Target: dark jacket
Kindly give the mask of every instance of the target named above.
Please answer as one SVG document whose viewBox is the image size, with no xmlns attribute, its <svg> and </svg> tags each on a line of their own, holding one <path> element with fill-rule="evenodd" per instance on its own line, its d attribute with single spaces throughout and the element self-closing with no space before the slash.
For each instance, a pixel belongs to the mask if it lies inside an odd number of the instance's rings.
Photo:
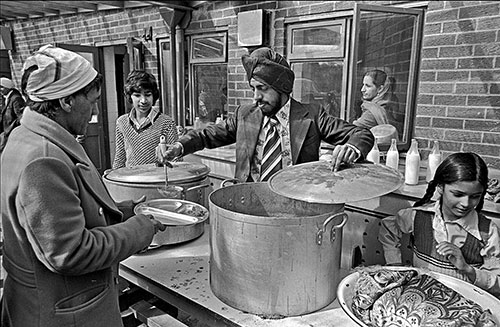
<svg viewBox="0 0 500 327">
<path fill-rule="evenodd" d="M 7 96 L 5 100 L 4 105 L 2 109 L 0 121 L 1 121 L 0 128 L 0 132 L 5 131 L 16 119 L 22 115 L 23 110 L 26 105 L 24 99 L 19 91 L 15 89 L 12 89 Z"/>
<path fill-rule="evenodd" d="M 319 160 L 320 145 L 322 140 L 332 145 L 344 144 L 348 143 L 359 149 L 364 157 L 372 148 L 374 141 L 374 137 L 368 129 L 357 127 L 336 117 L 329 115 L 323 107 L 315 104 L 303 104 L 291 99 L 290 114 L 290 137 L 292 161 L 293 165 Z M 184 147 L 184 155 L 206 148 L 214 148 L 231 144 L 236 142 L 236 161 L 235 178 L 241 181 L 247 181 L 250 174 L 251 163 L 257 143 L 263 118 L 262 112 L 255 105 L 244 105 L 237 108 L 234 114 L 224 121 L 216 125 L 209 125 L 205 129 L 190 131 L 179 140 Z"/>
</svg>

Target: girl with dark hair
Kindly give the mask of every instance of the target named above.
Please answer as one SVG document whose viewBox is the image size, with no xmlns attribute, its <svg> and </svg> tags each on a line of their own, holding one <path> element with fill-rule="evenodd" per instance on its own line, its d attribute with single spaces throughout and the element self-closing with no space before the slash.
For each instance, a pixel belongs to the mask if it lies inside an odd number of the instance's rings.
<svg viewBox="0 0 500 327">
<path fill-rule="evenodd" d="M 133 105 L 130 112 L 117 118 L 115 134 L 116 146 L 115 156 L 112 168 L 115 169 L 123 167 L 128 167 L 145 164 L 151 164 L 156 162 L 155 148 L 160 141 L 160 137 L 164 135 L 168 144 L 175 142 L 178 137 L 177 128 L 173 120 L 168 116 L 160 112 L 158 108 L 153 107 L 159 97 L 159 92 L 157 83 L 155 77 L 151 74 L 142 70 L 133 70 L 128 77 L 124 89 L 124 93 L 127 101 Z"/>
<path fill-rule="evenodd" d="M 413 265 L 449 275 L 469 282 L 500 298 L 500 236 L 498 226 L 481 213 L 488 184 L 488 169 L 481 157 L 474 153 L 456 153 L 449 156 L 438 166 L 433 179 L 429 184 L 424 196 L 410 208 L 400 210 L 396 215 L 382 219 L 379 234 L 379 240 L 383 246 L 385 259 L 388 265 L 401 265 L 401 238 L 403 233 L 410 233 L 413 252 Z M 432 201 L 436 194 L 436 202 Z"/>
<path fill-rule="evenodd" d="M 396 82 L 394 78 L 389 76 L 382 70 L 374 69 L 367 72 L 364 76 L 361 91 L 362 96 L 361 111 L 360 117 L 353 121 L 354 125 L 370 129 L 376 126 L 383 125 L 391 125 L 393 130 L 393 137 L 398 139 L 401 131 L 401 125 L 394 117 L 399 110 L 398 105 L 399 100 L 394 94 L 394 90 Z"/>
</svg>

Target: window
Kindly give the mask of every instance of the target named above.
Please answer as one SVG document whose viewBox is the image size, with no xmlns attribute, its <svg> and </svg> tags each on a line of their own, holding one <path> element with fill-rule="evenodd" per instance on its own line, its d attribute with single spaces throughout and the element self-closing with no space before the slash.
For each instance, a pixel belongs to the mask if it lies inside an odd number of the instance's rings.
<svg viewBox="0 0 500 327">
<path fill-rule="evenodd" d="M 289 27 L 288 39 L 289 49 L 288 57 L 296 78 L 292 94 L 293 98 L 304 103 L 318 103 L 324 106 L 331 114 L 343 118 L 345 114 L 345 95 L 345 77 L 347 73 L 346 67 L 345 40 L 345 33 L 346 19 L 337 19 L 339 20 L 297 24 Z"/>
<path fill-rule="evenodd" d="M 193 87 L 190 92 L 190 107 L 188 114 L 190 123 L 194 125 L 194 119 L 198 118 L 202 126 L 207 124 L 214 123 L 218 117 L 227 117 L 227 40 L 226 33 L 216 33 L 212 34 L 191 36 L 189 66 L 190 81 L 189 85 Z"/>
<path fill-rule="evenodd" d="M 353 11 L 338 12 L 328 18 L 323 17 L 315 22 L 289 21 L 287 25 L 287 42 L 288 58 L 296 75 L 296 79 L 292 96 L 299 101 L 307 103 L 314 102 L 320 103 L 334 115 L 352 122 L 359 119 L 364 111 L 374 111 L 375 124 L 387 123 L 397 129 L 398 149 L 407 150 L 412 137 L 417 82 L 416 83 L 423 16 L 422 10 L 356 4 Z M 362 88 L 365 74 L 374 69 L 383 70 L 387 75 L 387 83 L 383 88 L 385 96 L 381 99 L 371 100 L 382 107 L 380 111 L 363 103 Z M 379 144 L 382 150 L 386 150 L 390 144 Z M 377 113 L 385 113 L 380 120 Z"/>
</svg>

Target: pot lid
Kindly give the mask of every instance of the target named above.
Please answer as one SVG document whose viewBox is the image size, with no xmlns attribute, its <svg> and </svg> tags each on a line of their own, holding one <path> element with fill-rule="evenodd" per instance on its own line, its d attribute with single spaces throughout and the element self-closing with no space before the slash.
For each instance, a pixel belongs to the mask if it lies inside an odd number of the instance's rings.
<svg viewBox="0 0 500 327">
<path fill-rule="evenodd" d="M 341 167 L 340 171 L 334 172 L 331 169 L 332 165 L 326 161 L 316 161 L 288 167 L 279 171 L 269 179 L 268 183 L 272 191 L 283 196 L 312 203 L 325 203 L 329 204 L 354 202 L 374 198 L 389 193 L 398 189 L 403 183 L 403 177 L 401 173 L 387 166 L 369 162 L 355 163 L 346 167 Z"/>
<path fill-rule="evenodd" d="M 124 167 L 112 170 L 105 176 L 107 179 L 118 182 L 135 183 L 139 184 L 150 183 L 165 183 L 165 174 L 164 167 L 158 167 L 154 164 L 147 164 L 145 165 L 141 165 L 129 167 Z M 174 168 L 168 168 L 168 181 L 174 183 L 186 183 L 200 180 L 207 176 L 210 170 L 206 165 L 200 163 L 186 162 L 171 162 Z"/>
<path fill-rule="evenodd" d="M 201 205 L 190 201 L 173 199 L 155 199 L 153 200 L 147 201 L 140 203 L 135 206 L 134 211 L 137 214 L 150 214 L 152 215 L 163 224 L 171 226 L 176 226 L 191 225 L 203 222 L 209 218 L 209 211 Z"/>
</svg>

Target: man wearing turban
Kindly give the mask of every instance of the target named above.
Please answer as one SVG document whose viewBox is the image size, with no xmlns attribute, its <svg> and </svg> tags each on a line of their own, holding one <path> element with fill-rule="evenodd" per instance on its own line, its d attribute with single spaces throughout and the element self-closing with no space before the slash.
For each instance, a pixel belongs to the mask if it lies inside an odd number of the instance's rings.
<svg viewBox="0 0 500 327">
<path fill-rule="evenodd" d="M 267 131 L 271 128 L 269 123 L 274 121 L 273 125 L 278 131 L 279 136 L 280 156 L 279 163 L 281 168 L 292 165 L 319 160 L 320 144 L 322 140 L 335 146 L 331 160 L 335 170 L 343 163 L 350 163 L 364 158 L 374 144 L 374 138 L 369 130 L 355 126 L 345 121 L 328 114 L 323 107 L 313 104 L 302 104 L 291 98 L 295 76 L 288 63 L 282 56 L 269 48 L 260 48 L 242 57 L 242 63 L 247 75 L 249 84 L 254 93 L 252 104 L 239 106 L 232 115 L 222 122 L 197 130 L 190 131 L 165 151 L 157 146 L 157 156 L 160 161 L 168 160 L 206 148 L 215 148 L 236 143 L 236 161 L 235 178 L 243 182 L 254 182 L 265 181 L 269 176 L 263 177 Z"/>
<path fill-rule="evenodd" d="M 28 99 L 20 124 L 11 134 L 1 157 L 1 212 L 4 237 L 3 264 L 7 274 L 4 284 L 1 314 L 1 327 L 18 326 L 122 326 L 118 298 L 117 280 L 119 262 L 147 247 L 152 240 L 154 233 L 165 227 L 148 215 L 133 215 L 133 200 L 116 204 L 110 197 L 97 170 L 79 143 L 75 140 L 75 135 L 84 135 L 92 114 L 98 114 L 97 102 L 100 96 L 102 77 L 85 58 L 73 52 L 48 45 L 41 48 L 26 60 L 23 68 L 22 87 Z"/>
</svg>

